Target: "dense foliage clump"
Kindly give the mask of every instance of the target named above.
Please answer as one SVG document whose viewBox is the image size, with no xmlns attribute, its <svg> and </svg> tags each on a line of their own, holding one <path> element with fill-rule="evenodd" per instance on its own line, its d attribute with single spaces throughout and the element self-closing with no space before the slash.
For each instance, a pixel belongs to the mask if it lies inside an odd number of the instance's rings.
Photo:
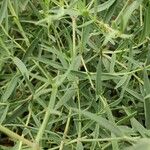
<svg viewBox="0 0 150 150">
<path fill-rule="evenodd" d="M 0 0 L 0 149 L 25 150 L 42 150 L 40 149 L 59 150 L 133 150 L 150 149 L 150 83 L 149 79 L 150 59 L 149 35 L 150 33 L 150 0 Z"/>
</svg>

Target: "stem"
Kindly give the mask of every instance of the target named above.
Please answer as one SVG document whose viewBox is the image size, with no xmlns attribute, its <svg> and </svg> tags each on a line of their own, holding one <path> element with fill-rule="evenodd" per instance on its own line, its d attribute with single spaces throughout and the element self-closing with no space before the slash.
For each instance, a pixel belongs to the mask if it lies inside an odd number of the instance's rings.
<svg viewBox="0 0 150 150">
<path fill-rule="evenodd" d="M 122 9 L 115 20 L 116 23 L 124 11 L 130 1 L 131 0 L 127 0 L 127 1 Z"/>
<path fill-rule="evenodd" d="M 34 144 L 36 143 L 31 142 L 23 137 L 13 132 L 7 128 L 1 125 L 0 126 L 0 131 L 6 134 L 12 138 L 18 140 L 27 145 L 28 145 L 28 146 L 33 148 L 33 150 L 37 150 L 38 149 L 38 145 Z"/>
<path fill-rule="evenodd" d="M 63 140 L 61 142 L 59 150 L 63 150 L 64 141 L 67 135 L 67 134 L 69 127 L 71 116 L 71 110 L 70 108 L 69 113 L 66 125 L 65 130 L 63 136 Z"/>
<path fill-rule="evenodd" d="M 25 126 L 28 126 L 31 116 L 31 109 L 28 108 L 29 112 L 29 113 Z M 21 150 L 23 142 L 21 141 L 20 141 L 18 150 Z M 24 137 L 24 135 L 23 133 L 21 137 Z"/>
<path fill-rule="evenodd" d="M 73 32 L 72 36 L 73 40 L 72 42 L 73 42 L 72 55 L 73 57 L 72 58 L 74 59 L 76 55 L 76 41 L 75 43 L 76 37 L 75 31 L 76 27 L 76 18 L 74 17 L 72 17 L 72 28 Z"/>
<path fill-rule="evenodd" d="M 142 13 L 142 5 L 140 5 L 140 26 L 144 25 L 143 24 L 143 19 L 142 16 L 143 18 Z"/>
<path fill-rule="evenodd" d="M 50 117 L 51 111 L 54 107 L 55 101 L 56 100 L 57 88 L 56 86 L 53 86 L 52 91 L 51 97 L 49 103 L 45 114 L 44 119 L 40 128 L 37 134 L 36 138 L 36 142 L 39 143 L 42 138 L 43 135 L 46 127 L 49 119 Z"/>
</svg>

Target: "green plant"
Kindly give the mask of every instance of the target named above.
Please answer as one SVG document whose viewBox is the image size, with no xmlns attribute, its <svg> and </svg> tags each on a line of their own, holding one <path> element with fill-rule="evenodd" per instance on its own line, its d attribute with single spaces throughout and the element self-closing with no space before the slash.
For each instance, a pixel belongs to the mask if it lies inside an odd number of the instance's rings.
<svg viewBox="0 0 150 150">
<path fill-rule="evenodd" d="M 0 141 L 1 149 L 7 149 L 8 143 L 12 140 L 11 149 L 24 150 L 31 149 L 36 150 L 41 149 L 58 150 L 84 150 L 109 150 L 134 149 L 141 146 L 145 143 L 149 147 L 148 143 L 150 135 L 150 84 L 149 80 L 150 58 L 149 48 L 150 2 L 146 0 L 63 0 L 1 0 L 0 3 L 0 86 Z M 3 139 L 7 139 L 6 143 Z M 136 144 L 137 140 L 140 143 Z"/>
</svg>

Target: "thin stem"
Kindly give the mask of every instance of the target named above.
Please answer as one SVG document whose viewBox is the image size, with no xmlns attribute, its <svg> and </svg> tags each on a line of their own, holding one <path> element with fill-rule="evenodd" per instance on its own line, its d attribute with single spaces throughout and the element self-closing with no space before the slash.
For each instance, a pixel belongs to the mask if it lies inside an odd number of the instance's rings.
<svg viewBox="0 0 150 150">
<path fill-rule="evenodd" d="M 47 125 L 48 121 L 50 117 L 51 111 L 54 107 L 55 101 L 56 100 L 57 88 L 56 86 L 53 86 L 52 91 L 51 97 L 47 108 L 46 111 L 44 118 L 44 119 L 40 128 L 37 134 L 36 138 L 36 142 L 39 143 L 42 138 Z"/>
<path fill-rule="evenodd" d="M 143 20 L 142 11 L 142 5 L 140 5 L 140 26 L 144 25 L 143 24 Z"/>
<path fill-rule="evenodd" d="M 31 116 L 31 109 L 29 109 L 29 113 L 27 119 L 25 126 L 28 126 Z M 18 150 L 21 150 L 23 142 L 21 141 L 20 141 Z M 21 137 L 24 137 L 24 135 L 23 133 Z"/>
<path fill-rule="evenodd" d="M 69 113 L 66 125 L 65 130 L 63 136 L 63 140 L 61 142 L 59 150 L 63 150 L 64 141 L 67 135 L 67 134 L 69 127 L 71 116 L 71 110 L 70 108 Z"/>
<path fill-rule="evenodd" d="M 0 126 L 0 131 L 6 134 L 12 138 L 17 140 L 22 141 L 22 143 L 27 145 L 32 148 L 34 149 L 32 150 L 38 150 L 34 148 L 38 148 L 38 145 L 32 142 L 17 134 L 13 132 L 7 128 L 1 125 Z"/>
<path fill-rule="evenodd" d="M 73 42 L 72 55 L 74 57 L 72 57 L 74 60 L 76 53 L 76 35 L 75 31 L 76 27 L 76 18 L 74 17 L 72 17 L 72 28 L 73 32 L 72 37 L 73 38 L 72 42 Z"/>
<path fill-rule="evenodd" d="M 127 1 L 122 9 L 115 20 L 116 23 L 124 11 L 130 1 L 131 0 L 127 0 Z"/>
</svg>

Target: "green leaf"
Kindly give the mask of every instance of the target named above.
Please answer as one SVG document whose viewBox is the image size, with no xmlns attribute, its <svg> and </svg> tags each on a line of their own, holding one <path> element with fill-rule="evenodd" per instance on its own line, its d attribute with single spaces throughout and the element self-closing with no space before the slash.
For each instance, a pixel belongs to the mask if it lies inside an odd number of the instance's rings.
<svg viewBox="0 0 150 150">
<path fill-rule="evenodd" d="M 19 77 L 17 75 L 15 76 L 14 76 L 8 84 L 6 89 L 3 95 L 2 94 L 2 98 L 3 102 L 6 102 L 11 95 L 15 89 L 17 85 Z"/>
<path fill-rule="evenodd" d="M 120 0 L 116 0 L 109 8 L 105 15 L 104 19 L 104 23 L 105 21 L 107 23 L 111 18 L 113 16 L 119 1 Z"/>
<path fill-rule="evenodd" d="M 132 14 L 135 10 L 139 7 L 143 0 L 135 0 L 137 1 L 133 1 L 125 10 L 122 16 L 122 29 L 120 30 L 124 31 Z"/>
<path fill-rule="evenodd" d="M 52 53 L 56 55 L 57 55 L 57 56 L 61 63 L 64 68 L 67 68 L 68 66 L 68 64 L 65 58 L 65 55 L 60 51 L 54 47 L 50 47 L 45 45 L 42 45 L 45 51 L 47 51 Z"/>
<path fill-rule="evenodd" d="M 98 138 L 99 136 L 99 124 L 97 124 L 96 123 L 95 128 L 93 132 L 93 138 Z M 98 142 L 92 142 L 90 149 L 91 150 L 95 150 L 97 143 Z"/>
<path fill-rule="evenodd" d="M 126 81 L 128 77 L 128 75 L 124 75 L 123 78 L 122 76 L 120 80 L 115 87 L 115 89 L 116 89 L 122 86 Z"/>
<path fill-rule="evenodd" d="M 142 124 L 137 121 L 133 116 L 130 120 L 131 122 L 132 128 L 137 132 L 139 132 L 142 137 L 146 137 L 147 134 L 148 136 L 147 132 L 148 134 L 148 130 L 144 128 L 146 127 L 142 126 Z M 130 116 L 134 113 L 131 113 L 131 110 L 129 108 L 125 107 L 123 107 L 123 108 L 128 116 Z"/>
<path fill-rule="evenodd" d="M 0 124 L 2 124 L 6 117 L 9 110 L 9 105 L 7 105 L 3 112 L 3 113 L 0 119 Z"/>
<path fill-rule="evenodd" d="M 144 28 L 142 31 L 141 38 L 140 39 L 141 43 L 146 37 L 150 35 L 150 28 L 149 30 L 150 22 L 150 0 L 149 3 L 147 7 L 146 8 L 144 16 L 144 22 L 143 27 L 144 25 L 143 29 Z"/>
<path fill-rule="evenodd" d="M 145 117 L 145 123 L 147 128 L 150 129 L 150 108 L 149 110 L 150 106 L 150 98 L 146 98 L 148 99 L 144 99 L 144 103 Z M 144 90 L 146 95 L 149 95 L 150 93 L 150 83 L 148 75 L 146 69 L 144 69 Z"/>
<path fill-rule="evenodd" d="M 109 0 L 104 3 L 97 6 L 96 5 L 97 9 L 96 7 L 97 12 L 100 12 L 109 8 L 115 1 L 116 0 Z M 90 13 L 95 13 L 95 8 L 92 8 L 90 11 Z"/>
<path fill-rule="evenodd" d="M 138 140 L 138 142 L 131 147 L 124 149 L 127 150 L 150 150 L 150 140 L 148 138 L 144 138 L 140 140 Z"/>
<path fill-rule="evenodd" d="M 96 76 L 96 93 L 97 95 L 101 94 L 102 90 L 102 78 L 101 80 L 102 76 L 102 61 L 100 57 L 99 60 L 97 67 Z"/>
<path fill-rule="evenodd" d="M 6 14 L 5 14 L 7 10 L 7 8 L 8 0 L 3 0 L 0 11 L 0 26 L 2 22 L 5 17 Z"/>
<path fill-rule="evenodd" d="M 76 150 L 84 150 L 83 144 L 79 141 L 78 140 Z"/>
<path fill-rule="evenodd" d="M 19 106 L 16 110 L 14 110 L 12 114 L 5 119 L 4 123 L 6 124 L 7 122 L 7 124 L 12 122 L 13 121 L 18 117 L 19 117 L 25 112 L 28 110 L 28 106 L 27 108 L 28 104 L 28 100 L 26 101 Z"/>
<path fill-rule="evenodd" d="M 50 60 L 46 58 L 38 57 L 32 57 L 32 59 L 37 60 L 35 61 L 41 62 L 47 65 L 49 65 L 56 69 L 60 69 L 59 70 L 63 68 L 60 64 L 54 61 Z"/>
<path fill-rule="evenodd" d="M 68 102 L 66 101 L 68 101 L 74 96 L 75 96 L 76 91 L 73 87 L 69 89 L 68 89 L 61 99 L 58 101 L 55 107 L 56 111 L 58 109 L 66 103 Z"/>
<path fill-rule="evenodd" d="M 111 58 L 110 69 L 110 73 L 114 73 L 114 69 L 116 61 L 116 55 L 117 54 L 113 53 Z"/>
<path fill-rule="evenodd" d="M 13 60 L 15 64 L 18 68 L 23 76 L 26 76 L 29 80 L 29 73 L 25 65 L 19 58 L 15 57 L 14 56 Z"/>
<path fill-rule="evenodd" d="M 140 101 L 143 102 L 143 98 L 144 99 L 140 93 L 139 95 L 139 93 L 132 90 L 128 88 L 126 88 L 126 91 L 134 97 Z"/>
<path fill-rule="evenodd" d="M 78 26 L 77 27 L 77 28 L 81 28 L 86 27 L 94 22 L 94 20 L 90 20 L 90 21 L 85 22 L 82 24 Z"/>
<path fill-rule="evenodd" d="M 30 57 L 32 53 L 37 46 L 40 39 L 44 31 L 43 30 L 42 28 L 40 31 L 38 27 L 39 32 L 37 33 L 36 38 L 32 41 L 30 45 L 26 51 L 26 53 L 25 53 L 23 58 L 23 62 L 27 60 L 28 58 L 29 57 Z"/>
<path fill-rule="evenodd" d="M 82 29 L 82 34 L 81 45 L 80 43 L 81 47 L 81 50 L 80 50 L 82 54 L 86 49 L 86 46 L 87 42 L 89 39 L 90 30 L 90 26 L 87 26 Z M 82 25 L 83 25 L 83 24 L 82 23 Z"/>
<path fill-rule="evenodd" d="M 80 113 L 91 120 L 95 121 L 97 123 L 103 128 L 104 128 L 113 133 L 117 136 L 123 136 L 123 134 L 121 130 L 113 123 L 102 117 L 90 112 L 86 111 L 81 111 Z M 80 110 L 73 108 L 72 109 L 73 111 L 77 112 Z"/>
</svg>

